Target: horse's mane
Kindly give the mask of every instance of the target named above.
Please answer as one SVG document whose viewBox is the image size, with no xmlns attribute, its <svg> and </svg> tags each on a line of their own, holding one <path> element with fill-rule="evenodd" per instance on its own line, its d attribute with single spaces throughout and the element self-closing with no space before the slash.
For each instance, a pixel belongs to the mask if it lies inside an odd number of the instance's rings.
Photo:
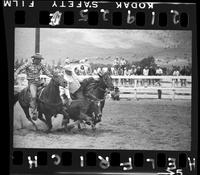
<svg viewBox="0 0 200 175">
<path fill-rule="evenodd" d="M 90 89 L 94 89 L 97 85 L 99 81 L 100 80 L 96 80 L 92 77 L 84 79 L 81 83 L 82 91 L 83 89 L 83 94 L 86 94 Z"/>
<path fill-rule="evenodd" d="M 61 99 L 60 96 L 55 94 L 56 93 L 52 93 L 50 92 L 55 91 L 55 86 L 52 84 L 54 84 L 54 80 L 52 78 L 49 83 L 44 87 L 44 90 L 43 90 L 41 99 L 44 100 L 51 98 L 50 97 L 54 99 L 54 100 L 58 102 L 62 100 Z"/>
</svg>

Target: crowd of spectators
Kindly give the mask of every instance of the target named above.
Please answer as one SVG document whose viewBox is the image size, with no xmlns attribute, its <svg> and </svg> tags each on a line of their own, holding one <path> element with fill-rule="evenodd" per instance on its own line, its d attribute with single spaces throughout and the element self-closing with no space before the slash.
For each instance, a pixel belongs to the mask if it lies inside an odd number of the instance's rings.
<svg viewBox="0 0 200 175">
<path fill-rule="evenodd" d="M 94 63 L 92 67 L 88 66 L 83 65 L 85 64 L 80 65 L 74 69 L 75 73 L 78 75 L 96 75 L 99 73 L 103 73 L 108 72 L 112 75 L 116 75 L 116 76 L 120 75 L 124 76 L 137 75 L 143 75 L 147 76 L 164 75 L 183 76 L 190 76 L 191 74 L 191 68 L 188 66 L 182 66 L 184 67 L 177 66 L 173 66 L 170 68 L 162 67 L 154 63 L 154 64 L 145 65 L 137 64 L 130 64 L 126 59 L 116 57 L 118 58 L 114 59 L 113 64 L 109 65 L 99 64 L 95 64 Z M 51 70 L 58 71 L 58 72 L 62 70 L 62 66 L 60 65 L 47 65 L 48 69 Z M 23 61 L 19 63 L 18 64 L 18 60 L 17 60 L 15 69 L 25 62 Z"/>
<path fill-rule="evenodd" d="M 162 67 L 156 64 L 147 66 L 135 65 L 134 64 L 130 65 L 127 60 L 126 61 L 123 57 L 122 59 L 116 58 L 114 61 L 112 66 L 100 66 L 93 69 L 92 72 L 93 75 L 97 75 L 99 73 L 103 73 L 108 72 L 112 75 L 116 75 L 116 76 L 120 75 L 125 76 L 135 75 L 154 76 L 159 75 L 157 76 L 165 75 L 169 75 L 178 76 L 182 75 L 183 76 L 187 76 L 191 75 L 191 68 L 188 66 L 182 66 L 184 67 L 177 66 L 173 66 L 170 68 Z"/>
<path fill-rule="evenodd" d="M 141 62 L 135 63 L 129 63 L 126 59 L 122 58 L 117 58 L 113 60 L 113 64 L 90 64 L 78 63 L 74 68 L 74 72 L 78 75 L 83 75 L 81 76 L 90 75 L 96 75 L 108 72 L 112 75 L 115 76 L 130 76 L 134 75 L 139 76 L 166 76 L 171 75 L 169 76 L 174 76 L 174 85 L 178 87 L 180 84 L 182 87 L 186 86 L 186 79 L 177 79 L 176 77 L 181 76 L 190 76 L 191 74 L 191 68 L 189 65 L 180 67 L 181 66 L 171 66 L 171 68 L 157 65 L 153 60 L 153 64 L 141 64 Z M 137 80 L 137 84 L 141 86 L 150 85 L 154 86 L 155 85 L 161 85 L 160 80 L 158 79 L 154 79 L 150 78 L 152 79 L 139 79 Z M 59 73 L 63 71 L 63 69 L 62 65 L 47 65 L 48 69 Z M 126 85 L 134 84 L 134 80 L 132 79 L 125 78 L 120 80 L 122 81 L 120 82 L 116 79 L 116 84 L 120 83 L 124 85 L 128 84 Z M 15 69 L 28 60 L 24 61 L 18 62 L 18 60 L 15 64 Z"/>
</svg>

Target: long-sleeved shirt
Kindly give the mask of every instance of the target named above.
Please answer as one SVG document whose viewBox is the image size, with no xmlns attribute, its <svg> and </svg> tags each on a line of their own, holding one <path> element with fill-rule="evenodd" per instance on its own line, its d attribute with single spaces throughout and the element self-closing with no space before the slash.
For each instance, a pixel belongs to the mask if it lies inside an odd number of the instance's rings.
<svg viewBox="0 0 200 175">
<path fill-rule="evenodd" d="M 25 70 L 27 75 L 27 80 L 31 80 L 35 79 L 40 78 L 41 72 L 41 71 L 45 74 L 50 77 L 52 76 L 50 72 L 46 69 L 45 65 L 44 65 L 41 63 L 37 65 L 38 64 L 34 64 L 31 62 L 27 62 L 29 63 L 26 63 L 20 67 L 16 70 L 15 75 L 18 75 L 21 71 Z"/>
</svg>

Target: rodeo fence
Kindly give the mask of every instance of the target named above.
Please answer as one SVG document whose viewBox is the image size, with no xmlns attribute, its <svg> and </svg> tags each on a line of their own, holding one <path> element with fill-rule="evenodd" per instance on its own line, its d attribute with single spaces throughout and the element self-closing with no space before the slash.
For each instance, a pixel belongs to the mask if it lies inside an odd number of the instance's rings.
<svg viewBox="0 0 200 175">
<path fill-rule="evenodd" d="M 128 99 L 152 98 L 165 99 L 173 99 L 171 100 L 180 99 L 191 99 L 192 89 L 192 80 L 191 76 L 140 76 L 132 75 L 130 76 L 112 76 L 111 75 L 114 86 L 119 88 L 120 98 L 123 99 L 123 98 Z M 16 86 L 15 84 L 15 89 L 16 91 L 20 91 L 22 89 L 27 86 L 27 82 L 26 77 L 24 74 L 22 74 L 18 76 L 18 82 Z M 79 80 L 81 81 L 86 78 L 92 77 L 96 79 L 99 77 L 96 75 L 80 75 L 82 76 L 78 76 Z M 50 78 L 44 75 L 41 75 L 41 79 L 44 83 L 48 83 L 50 80 Z"/>
<path fill-rule="evenodd" d="M 180 99 L 191 99 L 192 90 L 191 86 L 192 86 L 191 76 L 139 76 L 133 75 L 131 76 L 111 76 L 113 80 L 113 84 L 119 88 L 120 98 L 125 98 L 129 99 L 134 98 L 134 99 L 145 98 L 154 98 L 173 99 L 171 100 Z M 79 76 L 79 78 L 83 79 L 89 77 L 98 78 L 98 76 Z"/>
</svg>

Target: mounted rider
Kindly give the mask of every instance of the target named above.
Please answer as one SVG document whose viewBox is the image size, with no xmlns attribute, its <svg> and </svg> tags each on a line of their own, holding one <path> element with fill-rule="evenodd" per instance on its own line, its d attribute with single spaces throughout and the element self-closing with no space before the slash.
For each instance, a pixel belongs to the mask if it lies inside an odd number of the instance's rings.
<svg viewBox="0 0 200 175">
<path fill-rule="evenodd" d="M 96 80 L 95 81 L 93 77 L 86 79 L 83 80 L 78 77 L 75 73 L 71 66 L 69 58 L 68 57 L 65 61 L 65 65 L 63 66 L 64 74 L 64 79 L 68 81 L 68 86 L 64 88 L 62 87 L 60 87 L 60 94 L 64 104 L 68 103 L 70 105 L 72 101 L 72 99 L 78 99 L 83 98 L 83 96 L 94 100 L 98 100 L 93 94 L 93 87 L 85 87 L 89 84 L 87 83 L 93 81 L 92 85 L 95 84 Z M 83 94 L 81 93 L 77 93 L 79 89 L 80 87 L 81 89 L 81 84 L 84 84 L 83 89 Z M 66 98 L 67 96 L 67 100 Z"/>
<path fill-rule="evenodd" d="M 68 86 L 65 88 L 60 87 L 61 97 L 64 103 L 66 103 L 65 97 L 63 96 L 67 96 L 68 99 L 67 100 L 69 104 L 70 105 L 72 101 L 71 95 L 73 98 L 77 98 L 76 95 L 77 90 L 81 87 L 80 81 L 73 70 L 71 64 L 70 66 L 70 62 L 69 58 L 66 58 L 65 61 L 65 65 L 64 63 L 63 69 L 64 79 L 68 81 Z"/>
<path fill-rule="evenodd" d="M 47 69 L 44 64 L 41 63 L 41 60 L 44 59 L 40 53 L 37 53 L 30 58 L 32 58 L 32 62 L 28 62 L 23 65 L 16 70 L 14 76 L 15 80 L 17 79 L 17 75 L 23 70 L 25 70 L 27 75 L 28 85 L 30 90 L 31 96 L 31 100 L 30 105 L 31 109 L 32 117 L 33 120 L 37 120 L 38 117 L 37 104 L 36 102 L 37 92 L 38 87 L 41 86 L 40 76 L 42 72 L 51 78 L 53 77 L 52 75 Z"/>
</svg>

